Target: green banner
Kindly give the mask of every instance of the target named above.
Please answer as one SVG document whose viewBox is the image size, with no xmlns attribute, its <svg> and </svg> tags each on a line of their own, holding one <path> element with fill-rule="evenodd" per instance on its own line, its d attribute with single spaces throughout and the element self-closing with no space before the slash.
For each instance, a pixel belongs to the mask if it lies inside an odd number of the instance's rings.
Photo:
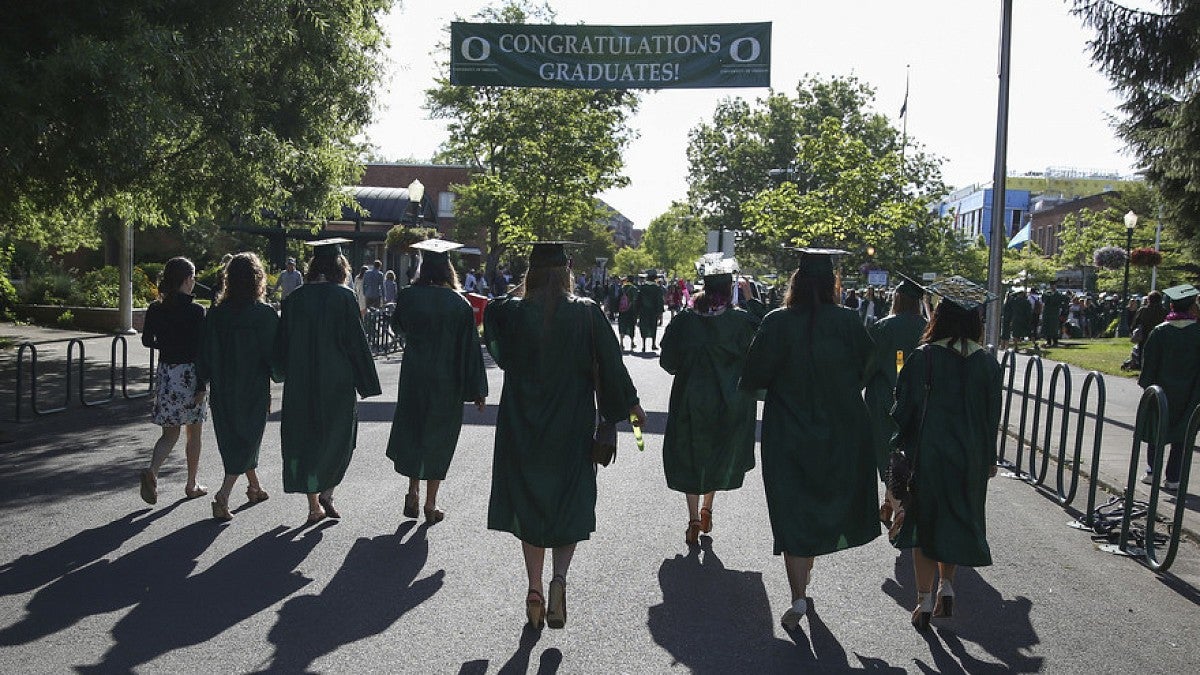
<svg viewBox="0 0 1200 675">
<path fill-rule="evenodd" d="M 456 22 L 451 25 L 451 84 L 469 86 L 503 86 L 589 89 L 635 89 L 769 87 L 771 23 L 652 26 L 604 26 L 545 24 L 483 24 Z"/>
</svg>

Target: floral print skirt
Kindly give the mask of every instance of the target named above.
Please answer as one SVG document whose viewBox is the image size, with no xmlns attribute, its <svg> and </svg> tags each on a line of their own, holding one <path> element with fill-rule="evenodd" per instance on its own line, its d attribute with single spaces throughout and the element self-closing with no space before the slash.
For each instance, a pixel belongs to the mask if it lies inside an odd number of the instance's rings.
<svg viewBox="0 0 1200 675">
<path fill-rule="evenodd" d="M 170 364 L 159 362 L 156 372 L 155 393 L 151 414 L 153 423 L 160 426 L 183 426 L 188 424 L 201 423 L 207 419 L 207 399 L 198 406 L 193 403 L 196 391 L 197 379 L 194 363 Z"/>
</svg>

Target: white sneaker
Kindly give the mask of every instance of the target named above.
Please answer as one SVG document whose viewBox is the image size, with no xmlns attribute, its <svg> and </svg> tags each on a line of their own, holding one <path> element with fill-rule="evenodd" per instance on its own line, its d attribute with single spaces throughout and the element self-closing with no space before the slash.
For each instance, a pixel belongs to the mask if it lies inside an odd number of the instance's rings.
<svg viewBox="0 0 1200 675">
<path fill-rule="evenodd" d="M 1180 483 L 1179 481 L 1168 481 L 1164 481 L 1163 487 L 1164 489 L 1174 491 L 1179 489 Z"/>
</svg>

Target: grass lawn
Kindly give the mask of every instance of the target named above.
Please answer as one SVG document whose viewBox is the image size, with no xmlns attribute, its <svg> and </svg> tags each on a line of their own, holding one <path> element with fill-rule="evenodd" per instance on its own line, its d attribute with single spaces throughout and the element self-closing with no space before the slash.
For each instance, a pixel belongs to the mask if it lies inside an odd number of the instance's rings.
<svg viewBox="0 0 1200 675">
<path fill-rule="evenodd" d="M 1086 371 L 1095 370 L 1105 374 L 1128 377 L 1137 377 L 1137 371 L 1122 371 L 1119 366 L 1128 358 L 1133 345 L 1128 338 L 1100 338 L 1096 339 L 1063 339 L 1057 348 L 1042 348 L 1041 355 L 1046 358 L 1076 366 Z M 1021 353 L 1032 353 L 1031 349 L 1023 349 Z"/>
</svg>

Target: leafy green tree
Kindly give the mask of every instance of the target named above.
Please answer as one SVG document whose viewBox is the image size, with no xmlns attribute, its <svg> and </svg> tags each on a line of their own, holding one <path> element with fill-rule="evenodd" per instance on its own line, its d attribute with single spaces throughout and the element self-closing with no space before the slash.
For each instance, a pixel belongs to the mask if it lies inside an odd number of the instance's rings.
<svg viewBox="0 0 1200 675">
<path fill-rule="evenodd" d="M 638 106 L 637 95 L 624 91 L 576 90 L 454 86 L 449 83 L 448 63 L 443 64 L 443 75 L 426 94 L 426 107 L 434 118 L 448 120 L 448 137 L 435 160 L 469 164 L 478 173 L 468 186 L 457 186 L 456 219 L 470 227 L 488 227 L 489 263 L 494 266 L 504 243 L 533 239 L 561 239 L 591 227 L 602 215 L 595 197 L 599 192 L 629 183 L 621 173 L 623 162 L 622 153 L 634 136 L 627 122 Z M 506 23 L 553 23 L 554 13 L 547 5 L 535 5 L 524 0 L 512 0 L 500 6 L 483 9 L 475 19 Z"/>
<path fill-rule="evenodd" d="M 357 180 L 361 147 L 356 137 L 370 119 L 384 39 L 377 18 L 391 6 L 391 0 L 307 0 L 285 3 L 268 0 L 163 3 L 156 0 L 62 0 L 50 11 L 40 3 L 15 3 L 5 15 L 5 39 L 0 42 L 0 128 L 4 129 L 0 167 L 0 219 L 10 237 L 68 248 L 98 242 L 96 223 L 104 213 L 141 226 L 228 220 L 234 213 L 254 218 L 264 211 L 330 216 L 351 200 L 339 187 Z"/>
<path fill-rule="evenodd" d="M 614 256 L 611 268 L 612 274 L 623 277 L 630 274 L 637 274 L 654 267 L 654 260 L 652 255 L 642 247 L 626 247 L 617 250 Z"/>
<path fill-rule="evenodd" d="M 669 276 L 693 276 L 695 271 L 694 265 L 696 261 L 705 251 L 705 229 L 697 214 L 686 204 L 674 201 L 667 211 L 651 221 L 642 239 L 641 248 L 651 255 L 653 262 L 650 266 L 664 271 Z"/>
<path fill-rule="evenodd" d="M 1072 11 L 1097 32 L 1090 44 L 1093 60 L 1112 81 L 1115 88 L 1124 98 L 1117 130 L 1138 158 L 1149 181 L 1161 191 L 1167 229 L 1194 255 L 1200 254 L 1200 89 L 1196 85 L 1196 74 L 1200 66 L 1200 9 L 1193 0 L 1157 0 L 1162 12 L 1128 8 L 1110 0 L 1074 0 Z"/>
</svg>

